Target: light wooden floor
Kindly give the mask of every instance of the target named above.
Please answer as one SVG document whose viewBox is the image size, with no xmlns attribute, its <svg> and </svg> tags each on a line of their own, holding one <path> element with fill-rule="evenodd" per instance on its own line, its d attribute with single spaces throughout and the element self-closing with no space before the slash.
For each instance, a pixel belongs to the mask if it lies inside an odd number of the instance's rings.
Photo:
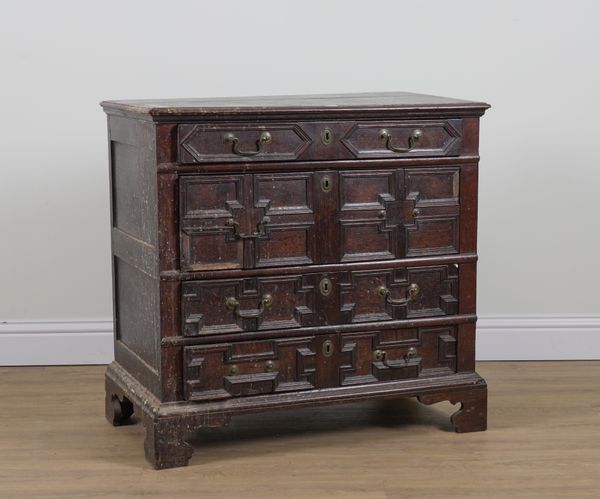
<svg viewBox="0 0 600 499">
<path fill-rule="evenodd" d="M 481 363 L 477 370 L 489 381 L 489 431 L 462 435 L 450 431 L 448 416 L 453 410 L 449 403 L 423 407 L 414 400 L 379 402 L 235 418 L 227 429 L 198 431 L 192 441 L 196 450 L 189 467 L 155 472 L 148 467 L 143 456 L 143 432 L 140 424 L 113 428 L 103 418 L 103 367 L 0 368 L 0 497 L 144 497 L 200 498 L 325 498 L 502 497 L 567 498 L 600 497 L 600 362 L 526 362 L 518 363 Z"/>
</svg>

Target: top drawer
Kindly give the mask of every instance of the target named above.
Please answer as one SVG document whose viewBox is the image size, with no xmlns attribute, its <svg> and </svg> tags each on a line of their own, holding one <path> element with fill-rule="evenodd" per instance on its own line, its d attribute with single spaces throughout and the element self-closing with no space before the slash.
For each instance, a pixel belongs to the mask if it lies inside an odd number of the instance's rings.
<svg viewBox="0 0 600 499">
<path fill-rule="evenodd" d="M 309 160 L 420 157 L 434 157 L 459 155 L 463 150 L 462 120 L 458 119 L 442 120 L 397 120 L 381 122 L 309 122 L 291 123 L 179 124 L 178 131 L 179 162 L 184 164 L 228 162 Z"/>
</svg>

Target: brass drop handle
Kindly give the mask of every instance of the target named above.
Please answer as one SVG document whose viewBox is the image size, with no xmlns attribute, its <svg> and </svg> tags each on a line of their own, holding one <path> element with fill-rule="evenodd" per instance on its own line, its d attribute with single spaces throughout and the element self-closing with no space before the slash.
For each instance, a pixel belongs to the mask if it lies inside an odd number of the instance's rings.
<svg viewBox="0 0 600 499">
<path fill-rule="evenodd" d="M 264 294 L 262 297 L 257 310 L 246 311 L 240 310 L 240 304 L 238 300 L 234 297 L 228 297 L 226 300 L 226 307 L 231 310 L 233 310 L 234 314 L 239 318 L 245 319 L 260 318 L 264 313 L 265 309 L 270 307 L 273 302 L 273 298 L 271 294 Z"/>
<path fill-rule="evenodd" d="M 375 361 L 381 362 L 387 367 L 392 368 L 397 367 L 401 367 L 403 366 L 391 365 L 388 363 L 387 354 L 385 350 L 378 350 L 373 351 L 373 357 Z M 405 363 L 409 363 L 410 359 L 417 356 L 417 349 L 414 347 L 410 347 L 404 356 Z"/>
<path fill-rule="evenodd" d="M 379 295 L 385 298 L 386 303 L 393 305 L 404 305 L 408 304 L 411 300 L 419 294 L 420 290 L 419 286 L 415 283 L 412 283 L 408 289 L 408 297 L 400 299 L 393 299 L 391 296 L 391 291 L 384 286 L 379 286 L 378 291 Z"/>
<path fill-rule="evenodd" d="M 390 132 L 386 129 L 382 129 L 379 133 L 379 138 L 386 141 L 386 148 L 391 151 L 397 153 L 402 153 L 409 152 L 414 149 L 414 148 L 423 137 L 423 132 L 421 129 L 417 129 L 413 130 L 408 140 L 408 146 L 407 148 L 392 146 L 392 136 Z"/>
<path fill-rule="evenodd" d="M 262 147 L 265 144 L 269 144 L 272 140 L 272 135 L 267 131 L 263 131 L 256 142 L 257 147 L 256 150 L 239 150 L 239 139 L 232 133 L 226 133 L 223 137 L 223 142 L 226 144 L 231 144 L 233 153 L 240 156 L 244 156 L 248 157 L 255 156 L 263 152 Z"/>
<path fill-rule="evenodd" d="M 234 236 L 237 239 L 253 239 L 262 237 L 266 236 L 266 228 L 265 226 L 271 222 L 270 217 L 264 216 L 261 220 L 257 225 L 257 232 L 249 234 L 244 234 L 240 233 L 239 223 L 234 219 L 230 218 L 226 221 L 226 225 L 233 228 Z"/>
</svg>

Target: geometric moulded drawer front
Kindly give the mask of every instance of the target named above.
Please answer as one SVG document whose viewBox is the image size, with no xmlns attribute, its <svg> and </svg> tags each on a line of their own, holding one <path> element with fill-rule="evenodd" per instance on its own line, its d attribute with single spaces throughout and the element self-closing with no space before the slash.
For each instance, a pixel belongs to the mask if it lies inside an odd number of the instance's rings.
<svg viewBox="0 0 600 499">
<path fill-rule="evenodd" d="M 459 252 L 460 166 L 440 167 L 304 172 L 215 175 L 183 175 L 179 183 L 179 211 L 181 268 L 188 271 L 259 268 L 300 265 L 353 262 L 454 254 Z M 317 244 L 318 235 L 328 233 L 327 245 Z"/>
<path fill-rule="evenodd" d="M 184 282 L 182 286 L 183 334 L 190 337 L 250 331 L 280 330 L 294 328 L 339 324 L 360 323 L 452 315 L 458 313 L 458 267 L 453 265 L 335 272 L 193 281 Z"/>
<path fill-rule="evenodd" d="M 316 389 L 327 387 L 344 386 L 448 375 L 456 372 L 457 347 L 456 326 L 439 326 L 336 334 L 323 336 L 315 335 L 292 338 L 281 338 L 253 341 L 227 342 L 209 345 L 184 346 L 183 364 L 184 394 L 186 400 L 198 401 Z"/>
</svg>

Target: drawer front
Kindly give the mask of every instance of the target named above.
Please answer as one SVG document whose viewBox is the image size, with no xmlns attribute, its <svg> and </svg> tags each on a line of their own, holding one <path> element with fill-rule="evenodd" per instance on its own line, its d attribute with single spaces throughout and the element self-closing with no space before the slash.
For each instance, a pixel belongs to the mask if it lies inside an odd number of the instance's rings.
<svg viewBox="0 0 600 499">
<path fill-rule="evenodd" d="M 421 318 L 456 314 L 458 310 L 458 268 L 454 265 L 435 266 L 293 275 L 195 281 L 184 282 L 182 286 L 183 334 L 190 337 L 247 331 L 272 330 L 314 326 Z"/>
<path fill-rule="evenodd" d="M 443 120 L 397 120 L 382 122 L 327 122 L 180 124 L 178 128 L 178 155 L 180 164 L 232 162 L 260 162 L 277 161 L 387 158 L 438 157 L 459 155 L 463 150 L 462 120 L 458 119 Z"/>
<path fill-rule="evenodd" d="M 460 167 L 445 167 L 334 171 L 260 174 L 220 175 L 185 175 L 180 178 L 180 237 L 182 270 L 194 271 L 379 260 L 459 253 Z"/>
<path fill-rule="evenodd" d="M 430 157 L 459 155 L 462 150 L 462 123 L 460 119 L 450 120 L 395 121 L 383 122 L 367 122 L 355 124 L 342 139 L 343 144 L 349 149 L 356 158 L 364 159 L 372 158 L 413 157 Z"/>
<path fill-rule="evenodd" d="M 183 362 L 183 375 L 184 395 L 186 399 L 196 401 L 258 395 L 324 388 L 448 375 L 456 372 L 457 347 L 456 326 L 400 329 L 286 338 L 189 346 L 184 347 Z"/>
</svg>

